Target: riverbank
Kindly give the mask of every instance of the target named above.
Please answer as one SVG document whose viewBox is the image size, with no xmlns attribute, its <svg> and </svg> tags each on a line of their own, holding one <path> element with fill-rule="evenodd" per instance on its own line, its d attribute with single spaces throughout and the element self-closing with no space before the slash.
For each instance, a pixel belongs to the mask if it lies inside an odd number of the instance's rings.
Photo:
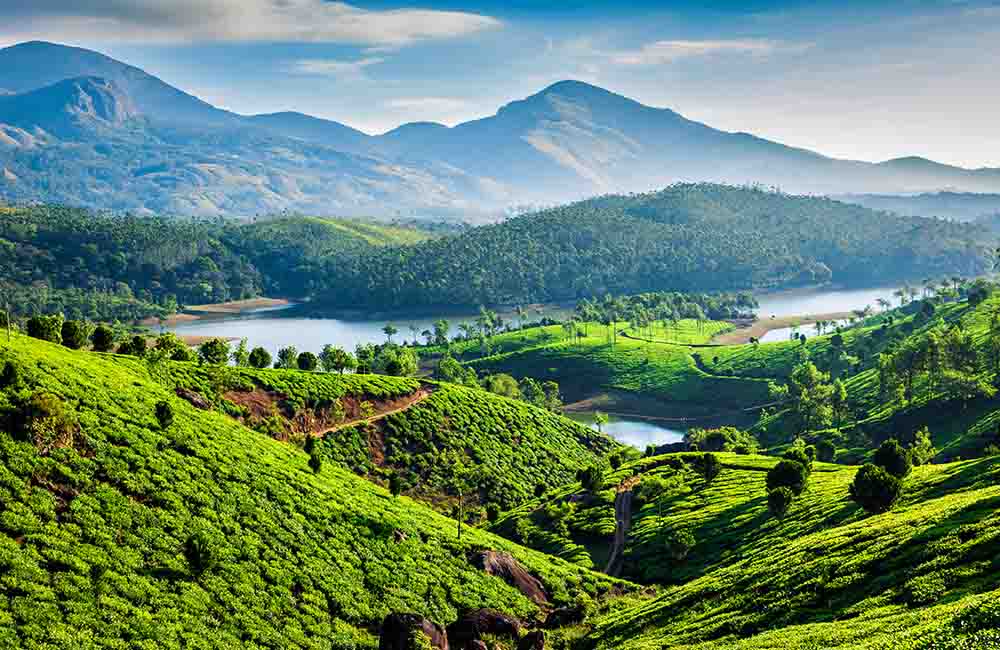
<svg viewBox="0 0 1000 650">
<path fill-rule="evenodd" d="M 164 325 L 171 327 L 181 323 L 191 322 L 213 317 L 235 316 L 257 311 L 282 309 L 295 304 L 286 299 L 261 297 L 229 302 L 186 306 L 182 311 L 169 316 L 162 321 Z M 160 325 L 161 320 L 151 317 L 140 321 L 141 325 L 152 327 Z"/>
<path fill-rule="evenodd" d="M 842 321 L 854 316 L 853 312 L 832 312 L 828 313 L 775 317 L 753 321 L 732 321 L 735 328 L 713 337 L 712 343 L 722 345 L 736 345 L 749 343 L 751 338 L 760 339 L 769 332 L 773 330 L 814 324 L 820 321 Z"/>
</svg>

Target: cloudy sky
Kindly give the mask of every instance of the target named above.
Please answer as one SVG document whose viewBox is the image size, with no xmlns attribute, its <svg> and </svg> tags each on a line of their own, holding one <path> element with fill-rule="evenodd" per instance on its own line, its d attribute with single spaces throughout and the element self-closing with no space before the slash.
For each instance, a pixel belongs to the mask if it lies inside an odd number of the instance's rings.
<svg viewBox="0 0 1000 650">
<path fill-rule="evenodd" d="M 37 38 L 93 48 L 140 67 L 215 104 L 243 113 L 296 110 L 347 123 L 373 134 L 407 121 L 432 120 L 449 124 L 493 114 L 499 106 L 565 78 L 588 81 L 654 106 L 668 107 L 721 129 L 743 131 L 836 156 L 872 161 L 913 154 L 967 166 L 1000 166 L 1000 73 L 1000 2 L 948 0 L 838 1 L 817 0 L 684 2 L 521 0 L 467 2 L 422 0 L 331 2 L 324 0 L 0 0 L 0 45 Z"/>
</svg>

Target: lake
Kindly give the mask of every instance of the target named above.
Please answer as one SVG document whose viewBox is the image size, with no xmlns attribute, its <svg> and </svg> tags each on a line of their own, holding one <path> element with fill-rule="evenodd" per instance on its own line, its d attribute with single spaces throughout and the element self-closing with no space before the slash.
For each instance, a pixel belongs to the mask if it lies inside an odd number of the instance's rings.
<svg viewBox="0 0 1000 650">
<path fill-rule="evenodd" d="M 682 441 L 686 431 L 682 431 L 665 427 L 648 420 L 613 416 L 609 415 L 609 421 L 603 425 L 603 432 L 611 436 L 620 442 L 627 444 L 641 450 L 645 450 L 648 445 L 658 446 Z M 596 430 L 593 421 L 593 414 L 588 412 L 574 412 L 566 414 L 569 418 Z"/>
<path fill-rule="evenodd" d="M 765 343 L 789 341 L 793 332 L 805 335 L 807 339 L 819 335 L 813 324 L 808 324 L 797 327 L 792 327 L 780 328 L 768 331 L 767 333 L 760 337 L 760 342 Z M 846 325 L 848 321 L 836 321 L 840 325 Z M 833 332 L 833 327 L 823 331 L 827 333 Z"/>
<path fill-rule="evenodd" d="M 441 317 L 395 315 L 377 319 L 306 318 L 281 315 L 280 310 L 269 309 L 235 316 L 215 317 L 178 324 L 167 329 L 178 334 L 186 335 L 246 338 L 251 347 L 262 346 L 274 355 L 279 348 L 293 344 L 299 351 L 320 352 L 326 344 L 337 345 L 352 351 L 359 343 L 377 343 L 386 341 L 382 329 L 388 321 L 400 331 L 393 340 L 400 341 L 418 339 L 423 330 L 432 328 L 433 322 Z M 830 289 L 807 289 L 765 293 L 758 296 L 760 317 L 781 316 L 848 311 L 870 305 L 876 307 L 876 299 L 880 297 L 891 299 L 893 288 L 852 290 Z M 559 317 L 568 312 L 565 306 L 531 307 L 527 320 L 536 321 L 544 316 Z M 470 311 L 443 316 L 450 321 L 452 336 L 459 334 L 458 325 L 463 322 L 474 322 L 479 313 Z M 763 340 L 788 340 L 790 329 L 772 331 Z M 508 309 L 499 312 L 506 321 L 514 322 L 514 316 Z M 808 335 L 815 334 L 811 325 L 801 328 Z M 416 338 L 410 328 L 411 324 L 416 328 Z"/>
</svg>

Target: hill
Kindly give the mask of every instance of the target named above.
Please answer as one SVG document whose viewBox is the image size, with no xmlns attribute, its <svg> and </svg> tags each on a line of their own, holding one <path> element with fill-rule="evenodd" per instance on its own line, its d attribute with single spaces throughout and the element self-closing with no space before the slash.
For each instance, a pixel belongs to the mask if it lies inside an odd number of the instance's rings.
<svg viewBox="0 0 1000 650">
<path fill-rule="evenodd" d="M 124 644 L 370 648 L 377 647 L 378 625 L 387 613 L 414 610 L 444 623 L 455 620 L 461 608 L 491 607 L 527 619 L 541 614 L 539 605 L 503 580 L 475 568 L 469 560 L 476 549 L 508 551 L 540 580 L 553 604 L 569 603 L 585 592 L 594 597 L 611 589 L 611 581 L 468 527 L 456 540 L 454 522 L 405 497 L 398 498 L 328 461 L 315 471 L 300 448 L 247 428 L 234 418 L 212 410 L 200 410 L 179 397 L 163 374 L 171 369 L 133 358 L 73 351 L 18 335 L 0 344 L 0 358 L 18 368 L 17 384 L 0 390 L 0 574 L 0 639 L 18 647 L 103 646 Z M 377 378 L 319 379 L 272 371 L 261 378 L 329 395 L 336 389 L 373 391 Z M 164 426 L 155 414 L 159 401 L 171 406 L 173 420 Z M 183 375 L 207 370 L 163 361 Z M 389 390 L 401 390 L 407 380 L 385 381 Z"/>
<path fill-rule="evenodd" d="M 416 243 L 429 236 L 414 227 L 397 227 L 340 219 L 284 217 L 247 223 L 233 220 L 201 221 L 186 219 L 109 214 L 52 206 L 3 209 L 0 225 L 0 283 L 15 315 L 64 311 L 69 318 L 130 321 L 174 312 L 178 305 L 213 303 L 256 297 L 265 291 L 293 298 L 306 298 L 319 287 L 326 287 L 322 275 L 325 264 L 337 264 L 352 256 L 369 255 L 375 247 Z"/>
<path fill-rule="evenodd" d="M 481 218 L 499 215 L 516 205 L 550 205 L 608 192 L 640 192 L 672 183 L 698 181 L 775 186 L 794 192 L 818 194 L 936 192 L 948 187 L 961 192 L 1000 192 L 1000 170 L 964 169 L 913 157 L 877 163 L 839 160 L 742 133 L 728 133 L 688 119 L 670 109 L 653 107 L 579 81 L 563 81 L 500 108 L 495 115 L 450 127 L 432 123 L 410 123 L 379 136 L 370 136 L 344 124 L 291 111 L 250 117 L 221 110 L 137 68 L 89 50 L 33 41 L 0 50 L 0 87 L 31 104 L 42 116 L 60 113 L 67 102 L 45 89 L 74 79 L 97 78 L 143 119 L 100 130 L 47 131 L 43 120 L 24 112 L 15 120 L 0 120 L 0 198 L 188 215 L 248 215 L 284 211 L 359 215 Z"/>
<path fill-rule="evenodd" d="M 968 221 L 985 220 L 1000 213 L 1000 194 L 976 193 L 938 192 L 913 195 L 881 195 L 877 194 L 843 195 L 836 198 L 845 202 L 854 203 L 880 211 L 890 211 L 900 214 L 953 219 L 959 221 Z"/>
<path fill-rule="evenodd" d="M 329 269 L 335 289 L 319 299 L 331 307 L 369 305 L 383 308 L 437 305 L 511 304 L 570 300 L 607 293 L 630 294 L 662 290 L 700 291 L 792 286 L 832 281 L 859 286 L 950 274 L 975 275 L 985 270 L 988 235 L 978 227 L 919 218 L 895 216 L 825 199 L 789 195 L 752 188 L 704 184 L 678 185 L 650 194 L 603 197 L 515 218 L 502 223 L 471 229 L 455 237 L 431 241 L 411 247 L 384 250 Z"/>
</svg>

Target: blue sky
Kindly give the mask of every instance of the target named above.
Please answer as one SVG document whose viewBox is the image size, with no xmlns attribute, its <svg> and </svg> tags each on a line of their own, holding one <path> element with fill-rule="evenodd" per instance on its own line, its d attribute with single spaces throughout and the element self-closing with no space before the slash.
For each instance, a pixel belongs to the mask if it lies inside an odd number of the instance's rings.
<svg viewBox="0 0 1000 650">
<path fill-rule="evenodd" d="M 296 110 L 340 121 L 375 134 L 407 121 L 432 120 L 451 124 L 492 114 L 501 106 L 564 78 L 582 79 L 655 106 L 668 107 L 719 128 L 743 131 L 836 156 L 872 161 L 913 154 L 967 166 L 1000 166 L 1000 128 L 995 117 L 1000 98 L 995 62 L 1000 56 L 1000 2 L 946 0 L 730 2 L 532 2 L 384 1 L 343 3 L 320 0 L 3 0 L 0 4 L 0 44 L 38 38 L 94 48 L 138 66 L 213 103 L 243 113 Z"/>
</svg>

